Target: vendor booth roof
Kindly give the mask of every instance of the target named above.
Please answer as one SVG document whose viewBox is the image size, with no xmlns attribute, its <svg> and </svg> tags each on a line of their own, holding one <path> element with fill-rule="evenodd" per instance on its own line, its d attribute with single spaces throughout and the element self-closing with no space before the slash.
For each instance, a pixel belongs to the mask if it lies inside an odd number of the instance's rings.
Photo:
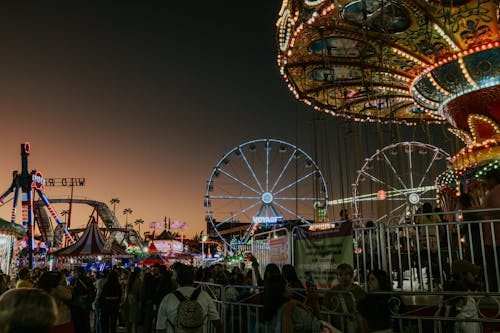
<svg viewBox="0 0 500 333">
<path fill-rule="evenodd" d="M 175 240 L 175 238 L 170 231 L 165 229 L 161 234 L 156 237 L 155 236 L 155 240 Z"/>
<path fill-rule="evenodd" d="M 83 234 L 77 242 L 69 246 L 54 252 L 53 255 L 61 257 L 65 256 L 76 257 L 88 257 L 93 256 L 112 255 L 119 254 L 114 252 L 113 253 L 113 248 L 110 252 L 105 250 L 105 243 L 106 241 L 104 236 L 99 229 L 96 220 L 92 219 Z"/>
<path fill-rule="evenodd" d="M 152 266 L 156 264 L 164 265 L 168 265 L 169 263 L 169 261 L 162 256 L 158 254 L 152 254 L 147 257 L 139 262 L 138 265 L 141 266 Z"/>
<path fill-rule="evenodd" d="M 17 238 L 23 238 L 25 233 L 24 229 L 21 225 L 7 221 L 1 218 L 0 219 L 0 234 L 14 235 Z"/>
</svg>

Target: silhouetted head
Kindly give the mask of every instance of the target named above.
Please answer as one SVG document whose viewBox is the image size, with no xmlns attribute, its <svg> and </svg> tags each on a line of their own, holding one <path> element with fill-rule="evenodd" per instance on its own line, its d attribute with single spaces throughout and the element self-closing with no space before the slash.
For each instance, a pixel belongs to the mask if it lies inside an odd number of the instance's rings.
<svg viewBox="0 0 500 333">
<path fill-rule="evenodd" d="M 422 207 L 422 213 L 426 214 L 427 213 L 431 213 L 433 212 L 433 208 L 431 204 L 427 202 L 425 202 Z"/>
<path fill-rule="evenodd" d="M 382 270 L 377 269 L 373 269 L 368 275 L 368 291 L 372 292 L 375 291 L 392 291 L 392 285 L 388 273 Z"/>
<path fill-rule="evenodd" d="M 57 313 L 57 307 L 54 298 L 46 292 L 40 289 L 30 288 L 19 288 L 17 289 L 12 289 L 4 293 L 0 297 L 0 332 L 17 333 L 31 332 L 46 333 L 55 324 Z"/>
</svg>

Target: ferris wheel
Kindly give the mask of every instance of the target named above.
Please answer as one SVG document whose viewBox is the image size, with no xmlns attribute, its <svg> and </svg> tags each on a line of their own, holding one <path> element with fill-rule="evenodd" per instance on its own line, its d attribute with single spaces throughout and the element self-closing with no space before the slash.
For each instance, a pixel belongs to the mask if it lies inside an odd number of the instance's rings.
<svg viewBox="0 0 500 333">
<path fill-rule="evenodd" d="M 353 196 L 352 200 L 356 216 L 361 217 L 377 216 L 375 220 L 379 221 L 390 217 L 391 223 L 402 222 L 408 216 L 416 213 L 417 209 L 425 202 L 431 202 L 436 201 L 436 190 L 435 179 L 447 166 L 449 154 L 443 150 L 432 145 L 418 142 L 400 142 L 385 147 L 366 159 L 361 169 L 357 171 L 356 181 L 353 185 Z M 390 216 L 397 216 L 396 220 Z"/>
<path fill-rule="evenodd" d="M 226 239 L 234 238 L 240 243 L 246 243 L 258 228 L 270 228 L 287 225 L 293 223 L 302 223 L 309 224 L 317 220 L 319 215 L 326 210 L 326 204 L 328 197 L 326 182 L 321 171 L 314 160 L 305 152 L 294 145 L 284 141 L 273 139 L 259 139 L 246 142 L 232 149 L 221 158 L 213 169 L 207 182 L 204 204 L 207 210 L 206 220 L 210 222 L 216 233 L 230 248 L 236 245 Z M 321 209 L 317 209 L 320 202 Z"/>
</svg>

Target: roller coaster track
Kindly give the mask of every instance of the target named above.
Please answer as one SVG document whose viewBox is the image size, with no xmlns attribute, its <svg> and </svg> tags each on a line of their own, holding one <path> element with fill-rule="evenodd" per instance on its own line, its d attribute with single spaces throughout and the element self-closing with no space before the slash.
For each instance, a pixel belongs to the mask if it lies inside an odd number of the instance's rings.
<svg viewBox="0 0 500 333">
<path fill-rule="evenodd" d="M 51 204 L 65 203 L 80 204 L 85 204 L 93 207 L 104 224 L 110 233 L 107 240 L 106 246 L 110 248 L 113 240 L 116 240 L 119 244 L 123 242 L 126 245 L 128 245 L 126 234 L 127 232 L 120 224 L 115 215 L 104 202 L 86 199 L 54 198 L 49 198 Z M 40 200 L 34 201 L 34 213 L 43 241 L 48 241 L 52 243 L 54 240 L 54 230 L 50 219 L 45 209 L 43 209 L 44 203 Z M 129 237 L 130 241 L 142 246 L 142 241 L 138 234 L 135 230 L 129 230 Z"/>
</svg>

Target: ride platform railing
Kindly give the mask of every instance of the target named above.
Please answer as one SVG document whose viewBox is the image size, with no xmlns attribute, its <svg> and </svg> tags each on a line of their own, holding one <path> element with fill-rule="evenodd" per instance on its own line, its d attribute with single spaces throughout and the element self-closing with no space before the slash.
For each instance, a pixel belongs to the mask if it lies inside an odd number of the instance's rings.
<svg viewBox="0 0 500 333">
<path fill-rule="evenodd" d="M 375 293 L 387 299 L 387 305 L 391 311 L 392 325 L 395 332 L 413 333 L 418 332 L 444 332 L 453 331 L 460 328 L 462 324 L 473 325 L 481 332 L 495 332 L 500 330 L 500 293 L 472 292 L 428 292 L 392 291 Z M 199 285 L 212 296 L 220 315 L 225 333 L 270 333 L 275 331 L 270 322 L 264 320 L 263 287 L 236 285 L 222 285 L 200 282 Z M 321 311 L 319 319 L 326 321 L 344 333 L 357 332 L 359 320 L 356 299 L 352 293 L 325 289 L 319 289 L 318 293 Z M 477 315 L 472 318 L 463 318 L 447 310 L 461 299 L 471 298 L 477 310 Z M 293 289 L 294 297 L 299 299 L 307 294 L 306 289 Z M 207 332 L 214 332 L 212 325 L 207 322 Z M 330 299 L 330 308 L 325 307 L 326 298 Z"/>
<path fill-rule="evenodd" d="M 413 223 L 421 217 L 438 214 L 418 214 L 406 217 L 406 224 L 391 224 L 392 221 L 399 221 L 398 217 L 389 220 L 388 225 L 380 224 L 369 228 L 359 225 L 354 227 L 354 259 L 357 282 L 366 286 L 367 278 L 367 272 L 376 268 L 387 271 L 396 289 L 410 291 L 438 291 L 443 290 L 445 282 L 452 278 L 452 267 L 454 260 L 465 259 L 478 266 L 479 270 L 477 278 L 479 284 L 478 289 L 488 292 L 500 292 L 500 245 L 498 241 L 500 234 L 500 218 L 490 219 L 480 219 L 486 214 L 493 216 L 500 216 L 500 210 L 493 210 L 489 209 L 447 212 L 439 213 L 443 222 L 437 223 L 419 224 Z"/>
</svg>

